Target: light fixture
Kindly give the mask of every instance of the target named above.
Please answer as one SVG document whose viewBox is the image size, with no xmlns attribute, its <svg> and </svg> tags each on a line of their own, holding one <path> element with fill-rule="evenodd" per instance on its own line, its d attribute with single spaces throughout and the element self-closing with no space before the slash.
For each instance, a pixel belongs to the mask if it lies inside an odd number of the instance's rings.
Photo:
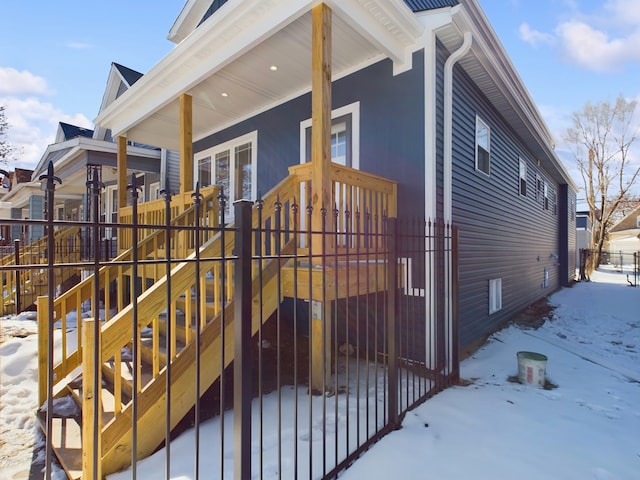
<svg viewBox="0 0 640 480">
<path fill-rule="evenodd" d="M 277 72 L 278 68 L 276 65 L 271 65 L 270 68 L 270 70 L 275 72 L 276 70 Z"/>
<path fill-rule="evenodd" d="M 227 97 L 229 96 L 228 93 L 224 92 L 220 94 L 222 95 L 221 96 L 226 98 Z"/>
</svg>

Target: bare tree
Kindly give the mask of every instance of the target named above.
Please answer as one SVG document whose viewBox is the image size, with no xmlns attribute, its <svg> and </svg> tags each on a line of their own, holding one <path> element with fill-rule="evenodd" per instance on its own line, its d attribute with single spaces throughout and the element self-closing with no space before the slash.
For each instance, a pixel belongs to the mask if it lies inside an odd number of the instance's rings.
<svg viewBox="0 0 640 480">
<path fill-rule="evenodd" d="M 617 211 L 630 192 L 640 173 L 640 165 L 634 161 L 629 151 L 637 138 L 638 127 L 632 124 L 633 116 L 637 105 L 637 101 L 629 101 L 619 96 L 614 104 L 607 102 L 601 102 L 594 104 L 587 102 L 582 111 L 573 113 L 573 127 L 567 130 L 565 140 L 575 147 L 576 162 L 583 180 L 586 199 L 589 207 L 589 215 L 592 228 L 591 243 L 594 253 L 586 270 L 590 272 L 599 265 L 601 252 L 609 229 Z"/>
<path fill-rule="evenodd" d="M 8 129 L 8 124 L 5 117 L 5 107 L 0 105 L 0 164 L 8 164 L 8 158 L 14 150 L 6 138 Z"/>
</svg>

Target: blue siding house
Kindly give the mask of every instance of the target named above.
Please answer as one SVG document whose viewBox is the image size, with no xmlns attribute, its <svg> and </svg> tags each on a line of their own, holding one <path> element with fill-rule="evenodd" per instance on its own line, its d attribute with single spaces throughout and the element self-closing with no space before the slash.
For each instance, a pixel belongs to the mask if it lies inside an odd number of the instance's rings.
<svg viewBox="0 0 640 480">
<path fill-rule="evenodd" d="M 180 191 L 214 184 L 223 185 L 231 201 L 242 198 L 256 200 L 288 175 L 289 168 L 312 159 L 312 131 L 315 97 L 329 103 L 332 162 L 397 182 L 397 217 L 439 219 L 459 227 L 459 343 L 462 347 L 491 332 L 527 306 L 572 282 L 575 270 L 575 185 L 555 152 L 553 137 L 476 0 L 325 0 L 330 23 L 328 47 L 329 95 L 313 82 L 322 75 L 322 57 L 316 51 L 312 32 L 318 0 L 196 0 L 187 2 L 168 34 L 176 48 L 97 115 L 96 126 L 131 141 L 180 152 Z M 418 289 L 436 288 L 430 278 L 413 278 Z M 425 321 L 430 323 L 428 306 Z"/>
</svg>

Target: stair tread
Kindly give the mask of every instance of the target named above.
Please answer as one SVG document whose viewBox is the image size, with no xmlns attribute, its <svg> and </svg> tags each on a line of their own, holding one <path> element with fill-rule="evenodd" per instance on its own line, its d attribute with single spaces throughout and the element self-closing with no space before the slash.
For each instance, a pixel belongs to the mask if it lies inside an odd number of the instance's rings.
<svg viewBox="0 0 640 480">
<path fill-rule="evenodd" d="M 81 479 L 82 475 L 82 431 L 80 420 L 75 417 L 64 418 L 55 416 L 52 420 L 52 431 L 51 440 L 53 450 L 60 464 L 67 474 L 68 477 L 73 480 Z M 46 436 L 46 414 L 43 412 L 38 412 L 39 425 Z"/>
</svg>

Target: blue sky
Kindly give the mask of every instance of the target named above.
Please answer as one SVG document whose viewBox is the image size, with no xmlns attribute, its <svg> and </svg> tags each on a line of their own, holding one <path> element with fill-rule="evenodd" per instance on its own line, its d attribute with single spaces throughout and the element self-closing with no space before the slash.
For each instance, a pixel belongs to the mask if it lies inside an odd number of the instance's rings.
<svg viewBox="0 0 640 480">
<path fill-rule="evenodd" d="M 47 145 L 53 142 L 58 120 L 91 128 L 102 98 L 111 62 L 116 62 L 145 73 L 174 46 L 165 37 L 184 5 L 184 0 L 45 1 L 1 0 L 0 16 L 3 20 L 0 36 L 0 104 L 5 106 L 9 125 L 9 141 L 22 151 L 14 166 L 33 167 L 39 160 Z M 640 0 L 478 0 L 561 148 L 561 135 L 571 124 L 571 114 L 582 109 L 586 102 L 612 101 L 621 94 L 630 99 L 640 98 Z M 571 160 L 562 150 L 560 154 L 569 168 Z"/>
</svg>

